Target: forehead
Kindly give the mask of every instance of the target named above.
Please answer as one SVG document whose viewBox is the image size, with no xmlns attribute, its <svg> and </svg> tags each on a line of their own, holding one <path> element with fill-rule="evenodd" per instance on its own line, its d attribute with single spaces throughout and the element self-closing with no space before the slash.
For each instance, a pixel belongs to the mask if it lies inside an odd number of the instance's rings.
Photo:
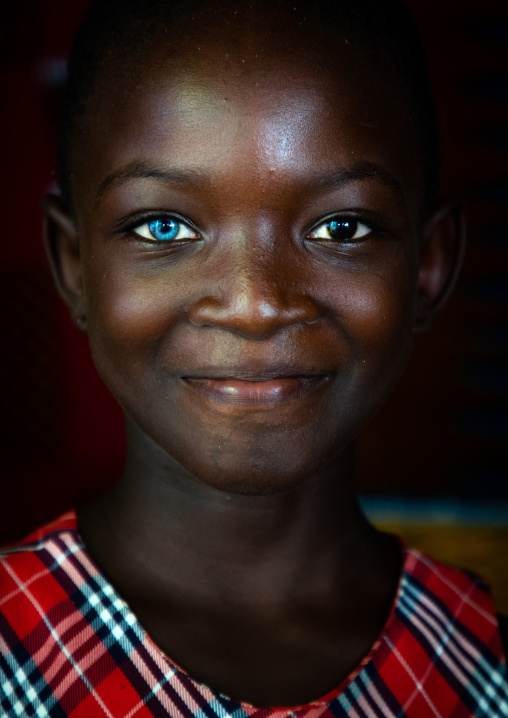
<svg viewBox="0 0 508 718">
<path fill-rule="evenodd" d="M 387 57 L 377 54 L 375 63 L 367 47 L 349 34 L 327 29 L 296 15 L 274 11 L 270 16 L 225 4 L 220 16 L 197 16 L 168 26 L 152 26 L 131 53 L 120 52 L 102 67 L 89 103 L 75 161 L 77 179 L 86 177 L 90 191 L 103 183 L 111 174 L 139 162 L 199 170 L 218 179 L 243 167 L 247 182 L 248 175 L 273 173 L 273 179 L 323 173 L 369 163 L 394 176 L 411 203 L 421 192 L 416 142 L 403 86 Z"/>
</svg>

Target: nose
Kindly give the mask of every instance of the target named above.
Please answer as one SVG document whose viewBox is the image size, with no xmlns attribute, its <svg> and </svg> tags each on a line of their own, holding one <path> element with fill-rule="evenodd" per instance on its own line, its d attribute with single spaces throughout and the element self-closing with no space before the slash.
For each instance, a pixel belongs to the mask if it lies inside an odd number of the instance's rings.
<svg viewBox="0 0 508 718">
<path fill-rule="evenodd" d="M 301 272 L 286 254 L 252 244 L 248 247 L 244 243 L 241 248 L 237 248 L 213 263 L 217 268 L 214 290 L 198 298 L 191 306 L 188 315 L 194 326 L 219 328 L 252 339 L 265 339 L 279 331 L 300 325 L 307 325 L 317 322 L 321 314 L 320 306 L 312 297 Z"/>
</svg>

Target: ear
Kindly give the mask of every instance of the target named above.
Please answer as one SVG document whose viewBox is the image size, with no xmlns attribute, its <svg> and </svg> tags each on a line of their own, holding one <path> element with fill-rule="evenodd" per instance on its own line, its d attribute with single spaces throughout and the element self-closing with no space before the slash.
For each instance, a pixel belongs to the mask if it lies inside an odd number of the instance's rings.
<svg viewBox="0 0 508 718">
<path fill-rule="evenodd" d="M 423 234 L 419 260 L 417 311 L 415 322 L 415 333 L 421 333 L 430 328 L 435 317 L 450 297 L 458 278 L 464 254 L 466 233 L 465 219 L 460 203 L 451 201 L 442 201 L 426 225 Z"/>
<path fill-rule="evenodd" d="M 83 290 L 81 257 L 78 237 L 74 222 L 59 196 L 52 194 L 48 194 L 43 197 L 41 202 L 44 214 L 43 221 L 43 239 L 46 252 L 55 284 L 60 295 L 69 308 L 74 323 L 81 331 L 86 331 L 86 303 Z"/>
</svg>

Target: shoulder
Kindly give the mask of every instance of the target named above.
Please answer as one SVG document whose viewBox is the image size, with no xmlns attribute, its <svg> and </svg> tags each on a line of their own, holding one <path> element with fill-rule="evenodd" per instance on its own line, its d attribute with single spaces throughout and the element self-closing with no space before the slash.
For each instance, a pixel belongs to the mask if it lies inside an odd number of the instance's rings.
<svg viewBox="0 0 508 718">
<path fill-rule="evenodd" d="M 434 558 L 416 549 L 407 548 L 404 566 L 404 576 L 409 579 L 448 604 L 460 607 L 471 604 L 473 598 L 481 601 L 479 609 L 485 608 L 490 610 L 491 606 L 490 588 L 483 578 L 474 573 L 464 569 L 445 564 Z"/>
<path fill-rule="evenodd" d="M 77 520 L 75 511 L 71 510 L 62 515 L 50 522 L 40 527 L 33 531 L 20 541 L 0 547 L 0 559 L 9 555 L 15 553 L 33 550 L 40 544 L 53 535 L 68 530 L 77 531 Z"/>
<path fill-rule="evenodd" d="M 63 557 L 74 550 L 80 542 L 77 530 L 75 511 L 71 511 L 38 529 L 16 544 L 11 544 L 0 549 L 0 614 L 10 613 L 18 613 L 27 602 L 29 596 L 33 605 L 35 605 L 37 594 L 43 591 L 46 596 L 57 590 L 57 582 L 51 579 L 57 567 L 62 564 Z"/>
<path fill-rule="evenodd" d="M 489 586 L 482 577 L 468 571 L 444 564 L 414 549 L 407 549 L 404 570 L 400 605 L 409 623 L 414 624 L 425 620 L 435 628 L 438 624 L 444 635 L 453 632 L 454 636 L 486 652 L 502 660 L 503 652 L 497 615 Z"/>
</svg>

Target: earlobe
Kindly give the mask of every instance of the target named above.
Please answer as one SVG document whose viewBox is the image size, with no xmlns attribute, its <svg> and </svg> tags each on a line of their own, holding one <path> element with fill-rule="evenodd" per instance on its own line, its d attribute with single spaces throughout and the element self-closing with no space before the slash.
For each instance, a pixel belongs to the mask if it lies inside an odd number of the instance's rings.
<svg viewBox="0 0 508 718">
<path fill-rule="evenodd" d="M 420 252 L 419 263 L 417 309 L 415 320 L 415 333 L 421 333 L 430 328 L 435 317 L 446 303 L 453 291 L 459 275 L 464 253 L 466 232 L 465 219 L 461 206 L 458 202 L 447 201 L 441 203 L 428 222 L 424 230 Z"/>
<path fill-rule="evenodd" d="M 43 197 L 41 202 L 44 214 L 43 223 L 43 239 L 46 252 L 55 284 L 60 295 L 69 308 L 75 325 L 82 331 L 86 331 L 86 303 L 83 290 L 81 257 L 77 233 L 73 219 L 65 208 L 60 197 L 53 194 L 48 194 Z"/>
</svg>

